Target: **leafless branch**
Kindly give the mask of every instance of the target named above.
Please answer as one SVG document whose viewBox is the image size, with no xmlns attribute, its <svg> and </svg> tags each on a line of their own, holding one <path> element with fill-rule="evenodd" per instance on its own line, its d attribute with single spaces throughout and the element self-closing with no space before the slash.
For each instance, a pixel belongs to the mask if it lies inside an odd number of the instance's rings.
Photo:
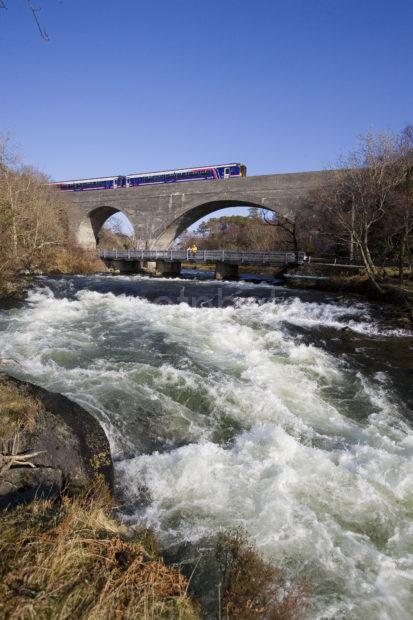
<svg viewBox="0 0 413 620">
<path fill-rule="evenodd" d="M 32 13 L 42 39 L 47 42 L 50 41 L 49 37 L 45 29 L 41 24 L 38 18 L 37 13 L 39 13 L 41 9 L 40 7 L 34 7 L 31 1 L 32 0 L 27 0 L 27 2 L 28 6 Z"/>
<path fill-rule="evenodd" d="M 50 41 L 48 34 L 45 29 L 41 24 L 37 15 L 37 13 L 41 11 L 41 7 L 34 7 L 31 0 L 26 0 L 29 9 L 32 13 L 34 19 L 42 39 L 47 42 Z M 8 10 L 8 8 L 5 0 L 0 0 L 0 9 Z"/>
</svg>

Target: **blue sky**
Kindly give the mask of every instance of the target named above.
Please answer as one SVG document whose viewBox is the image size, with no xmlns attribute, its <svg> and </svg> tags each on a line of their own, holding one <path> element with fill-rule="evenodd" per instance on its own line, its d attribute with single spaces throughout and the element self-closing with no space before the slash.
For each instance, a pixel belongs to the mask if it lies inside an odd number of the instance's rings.
<svg viewBox="0 0 413 620">
<path fill-rule="evenodd" d="M 137 0 L 36 0 L 35 5 L 43 7 L 39 16 L 51 39 L 48 43 L 42 41 L 24 0 L 5 0 L 9 10 L 0 12 L 0 68 L 1 72 L 0 131 L 11 134 L 26 160 L 56 179 L 96 176 L 232 161 L 246 162 L 249 175 L 320 169 L 332 164 L 354 145 L 360 132 L 372 129 L 398 130 L 413 119 L 413 1 L 407 0 L 232 0 L 204 2 L 186 0 L 141 2 Z"/>
</svg>

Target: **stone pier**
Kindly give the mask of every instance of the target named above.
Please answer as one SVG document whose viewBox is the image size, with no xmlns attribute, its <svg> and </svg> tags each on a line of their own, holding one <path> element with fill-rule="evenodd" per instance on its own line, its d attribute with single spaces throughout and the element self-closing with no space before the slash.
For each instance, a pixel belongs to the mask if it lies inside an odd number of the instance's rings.
<svg viewBox="0 0 413 620">
<path fill-rule="evenodd" d="M 181 261 L 169 261 L 162 259 L 158 259 L 156 262 L 156 275 L 167 277 L 179 277 L 181 270 Z"/>
<path fill-rule="evenodd" d="M 237 264 L 232 264 L 221 262 L 217 262 L 215 266 L 215 280 L 234 280 L 238 279 L 239 275 L 239 270 Z"/>
<path fill-rule="evenodd" d="M 141 261 L 135 260 L 114 259 L 114 260 L 107 261 L 103 260 L 108 267 L 115 270 L 119 270 L 120 273 L 142 273 L 142 266 Z"/>
</svg>

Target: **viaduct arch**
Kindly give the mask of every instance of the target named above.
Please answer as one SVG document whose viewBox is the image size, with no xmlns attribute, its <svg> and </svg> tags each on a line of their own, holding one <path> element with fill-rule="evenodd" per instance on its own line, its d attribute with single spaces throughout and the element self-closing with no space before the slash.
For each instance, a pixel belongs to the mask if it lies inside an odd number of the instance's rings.
<svg viewBox="0 0 413 620">
<path fill-rule="evenodd" d="M 221 180 L 163 184 L 159 185 L 68 193 L 67 209 L 70 226 L 80 246 L 90 249 L 96 247 L 96 241 L 100 228 L 109 217 L 119 211 L 126 215 L 134 227 L 136 237 L 149 245 L 150 248 L 167 249 L 173 241 L 183 230 L 202 217 L 219 209 L 232 206 L 243 206 L 263 208 L 288 216 L 294 216 L 302 207 L 309 192 L 334 175 L 335 171 L 321 171 L 235 178 Z"/>
<path fill-rule="evenodd" d="M 161 249 L 168 248 L 172 243 L 182 232 L 201 218 L 218 210 L 230 207 L 237 207 L 241 206 L 262 208 L 262 205 L 251 202 L 240 200 L 229 200 L 227 201 L 214 201 L 198 205 L 189 210 L 185 211 L 169 224 L 156 240 L 155 245 Z M 270 207 L 265 207 L 269 209 Z"/>
</svg>

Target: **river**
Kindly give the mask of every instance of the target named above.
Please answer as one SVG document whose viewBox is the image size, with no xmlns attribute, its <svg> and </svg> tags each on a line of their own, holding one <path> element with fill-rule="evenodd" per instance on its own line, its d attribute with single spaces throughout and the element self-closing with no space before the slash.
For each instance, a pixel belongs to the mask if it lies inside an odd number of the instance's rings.
<svg viewBox="0 0 413 620">
<path fill-rule="evenodd" d="M 130 523 L 141 521 L 156 530 L 167 555 L 189 562 L 195 558 L 198 545 L 209 547 L 219 529 L 243 527 L 264 556 L 293 578 L 304 577 L 312 584 L 308 619 L 407 619 L 413 616 L 413 444 L 412 421 L 413 338 L 403 331 L 385 326 L 375 305 L 332 295 L 249 282 L 219 283 L 210 280 L 154 279 L 138 276 L 40 277 L 22 305 L 0 311 L 0 354 L 11 373 L 63 393 L 87 408 L 100 420 L 109 437 L 115 463 L 119 510 Z M 201 562 L 193 585 L 214 618 L 215 582 Z"/>
</svg>

